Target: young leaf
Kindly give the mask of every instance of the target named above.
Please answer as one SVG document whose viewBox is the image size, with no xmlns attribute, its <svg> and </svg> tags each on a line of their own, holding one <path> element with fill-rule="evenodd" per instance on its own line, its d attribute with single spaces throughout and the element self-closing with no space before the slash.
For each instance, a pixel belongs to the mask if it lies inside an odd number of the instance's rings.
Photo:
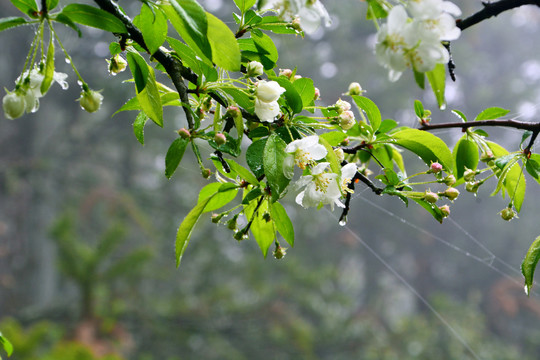
<svg viewBox="0 0 540 360">
<path fill-rule="evenodd" d="M 381 114 L 379 109 L 375 103 L 367 97 L 361 96 L 352 96 L 353 99 L 357 106 L 366 113 L 373 131 L 376 131 L 380 127 L 381 121 Z"/>
<path fill-rule="evenodd" d="M 278 202 L 274 202 L 271 206 L 271 217 L 275 224 L 277 229 L 281 235 L 289 244 L 289 245 L 294 246 L 294 228 L 292 222 L 289 217 L 283 205 Z"/>
<path fill-rule="evenodd" d="M 285 177 L 283 166 L 285 158 L 287 155 L 284 150 L 287 144 L 277 135 L 273 133 L 268 139 L 264 148 L 263 157 L 263 165 L 265 174 L 272 193 L 272 201 L 274 202 L 282 196 L 290 181 L 290 180 L 286 175 Z"/>
<path fill-rule="evenodd" d="M 27 20 L 21 17 L 7 17 L 5 18 L 1 18 L 0 21 L 0 32 L 5 30 L 11 28 L 23 25 L 28 25 L 32 23 L 27 22 Z"/>
<path fill-rule="evenodd" d="M 55 67 L 54 60 L 55 51 L 54 42 L 54 37 L 51 35 L 47 52 L 45 68 L 43 81 L 42 81 L 40 90 L 42 94 L 46 94 L 49 89 L 51 85 L 53 80 Z"/>
<path fill-rule="evenodd" d="M 269 212 L 268 205 L 270 201 L 263 201 L 254 215 L 254 212 L 258 202 L 253 201 L 245 209 L 245 214 L 248 220 L 253 219 L 250 229 L 261 250 L 264 257 L 266 258 L 269 248 L 274 242 L 276 236 L 276 232 L 273 219 L 270 216 L 270 222 L 265 218 L 264 214 Z"/>
<path fill-rule="evenodd" d="M 439 138 L 432 134 L 427 132 L 409 128 L 406 128 L 391 135 L 397 140 L 393 143 L 405 148 L 419 156 L 429 165 L 432 162 L 437 162 L 441 163 L 447 172 L 452 173 L 454 160 L 452 154 L 445 143 Z"/>
<path fill-rule="evenodd" d="M 475 119 L 475 121 L 484 120 L 488 120 L 497 119 L 508 114 L 510 110 L 502 109 L 504 108 L 495 107 L 491 107 L 484 110 L 480 113 L 478 115 Z"/>
<path fill-rule="evenodd" d="M 58 5 L 59 1 L 60 0 L 46 0 L 46 4 L 47 8 L 48 11 L 52 10 Z"/>
<path fill-rule="evenodd" d="M 434 94 L 437 100 L 439 108 L 443 110 L 446 106 L 445 95 L 445 84 L 446 72 L 444 64 L 437 64 L 433 70 L 426 73 L 429 82 L 432 88 Z"/>
<path fill-rule="evenodd" d="M 201 201 L 189 212 L 180 225 L 177 232 L 175 246 L 176 267 L 178 268 L 180 264 L 183 255 L 188 245 L 194 228 L 196 224 L 203 212 L 206 206 L 218 192 L 216 192 L 205 199 Z"/>
<path fill-rule="evenodd" d="M 422 102 L 418 100 L 415 100 L 414 104 L 415 114 L 416 114 L 418 118 L 424 118 L 425 114 L 425 111 Z"/>
<path fill-rule="evenodd" d="M 249 9 L 254 6 L 257 1 L 258 0 L 234 0 L 234 1 L 236 5 L 242 13 L 246 12 Z"/>
<path fill-rule="evenodd" d="M 249 167 L 258 179 L 265 174 L 263 163 L 263 156 L 268 138 L 262 138 L 252 143 L 248 148 L 246 152 L 246 161 Z"/>
<path fill-rule="evenodd" d="M 171 178 L 180 163 L 183 156 L 188 143 L 189 143 L 189 139 L 177 138 L 170 146 L 167 152 L 165 160 L 166 169 L 165 170 L 165 176 L 169 179 Z"/>
<path fill-rule="evenodd" d="M 309 106 L 314 100 L 315 93 L 315 89 L 314 84 L 312 79 L 303 77 L 296 80 L 292 83 L 295 88 L 300 96 L 302 100 L 303 107 Z"/>
<path fill-rule="evenodd" d="M 138 141 L 143 145 L 144 145 L 144 128 L 146 123 L 149 119 L 149 118 L 142 110 L 137 116 L 133 124 L 133 128 L 134 134 Z"/>
<path fill-rule="evenodd" d="M 0 343 L 6 352 L 8 356 L 8 357 L 12 355 L 13 351 L 13 346 L 9 340 L 0 332 Z"/>
<path fill-rule="evenodd" d="M 528 250 L 524 259 L 521 266 L 521 270 L 525 280 L 525 291 L 528 297 L 533 284 L 533 281 L 535 269 L 540 259 L 540 235 L 533 242 Z"/>
<path fill-rule="evenodd" d="M 466 169 L 465 168 L 476 170 L 478 164 L 479 158 L 479 154 L 477 144 L 473 141 L 468 139 L 465 134 L 456 144 L 454 148 L 453 152 L 455 163 L 455 176 L 458 181 L 463 175 Z"/>
<path fill-rule="evenodd" d="M 213 62 L 218 66 L 230 71 L 240 71 L 241 60 L 240 49 L 235 37 L 231 30 L 223 22 L 213 15 L 207 12 L 208 28 L 208 38 L 210 42 Z"/>
<path fill-rule="evenodd" d="M 170 3 L 176 14 L 179 18 L 180 22 L 174 20 L 173 25 L 188 45 L 195 45 L 207 59 L 213 59 L 212 54 L 212 49 L 208 37 L 208 19 L 203 7 L 195 0 L 169 0 Z M 172 21 L 171 17 L 168 12 L 169 18 Z"/>
<path fill-rule="evenodd" d="M 242 201 L 243 206 L 244 205 L 247 205 L 253 200 L 257 198 L 263 194 L 261 188 L 259 187 L 257 187 L 253 189 L 246 194 L 245 195 Z"/>
<path fill-rule="evenodd" d="M 327 142 L 325 138 L 321 137 L 319 137 L 319 143 L 325 147 L 327 151 L 326 160 L 330 163 L 330 167 L 332 171 L 333 172 L 340 175 L 341 173 L 341 165 L 331 145 Z"/>
<path fill-rule="evenodd" d="M 247 169 L 234 161 L 234 160 L 230 159 L 226 159 L 227 162 L 233 171 L 234 171 L 244 180 L 253 185 L 257 185 L 259 182 L 255 176 Z"/>
<path fill-rule="evenodd" d="M 36 3 L 35 0 L 10 0 L 13 5 L 23 13 L 30 16 L 34 13 L 38 13 L 38 8 Z"/>
<path fill-rule="evenodd" d="M 536 154 L 532 154 L 528 160 L 526 162 L 526 169 L 531 176 L 538 182 L 540 183 L 540 155 Z"/>
<path fill-rule="evenodd" d="M 319 137 L 319 138 L 323 138 L 332 146 L 338 146 L 343 140 L 347 138 L 347 135 L 341 131 L 332 131 L 330 132 L 322 133 Z"/>
<path fill-rule="evenodd" d="M 69 4 L 62 10 L 61 14 L 67 17 L 73 22 L 88 26 L 97 28 L 108 32 L 117 33 L 128 33 L 123 23 L 113 15 L 103 10 L 88 5 L 80 4 Z"/>
<path fill-rule="evenodd" d="M 140 14 L 133 19 L 133 23 L 141 30 L 145 42 L 151 54 L 155 53 L 164 42 L 167 34 L 167 19 L 159 7 L 152 8 L 149 3 L 143 3 Z"/>
<path fill-rule="evenodd" d="M 230 183 L 226 183 L 224 184 L 216 182 L 217 183 L 211 183 L 202 188 L 199 194 L 198 202 L 201 202 L 213 194 L 215 194 L 212 199 L 208 202 L 206 206 L 203 210 L 203 212 L 208 212 L 216 210 L 224 206 L 234 199 L 238 192 L 238 185 Z"/>
<path fill-rule="evenodd" d="M 425 88 L 425 73 L 419 72 L 413 69 L 413 72 L 415 80 L 420 89 L 424 90 Z"/>
<path fill-rule="evenodd" d="M 468 121 L 466 117 L 463 113 L 464 112 L 462 112 L 458 110 L 452 110 L 451 112 L 459 118 L 464 122 L 467 122 Z"/>
</svg>

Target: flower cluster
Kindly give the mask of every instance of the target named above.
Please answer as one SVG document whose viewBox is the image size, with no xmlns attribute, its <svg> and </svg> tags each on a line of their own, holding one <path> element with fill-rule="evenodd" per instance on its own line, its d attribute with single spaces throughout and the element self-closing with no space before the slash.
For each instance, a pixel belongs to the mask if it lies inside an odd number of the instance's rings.
<svg viewBox="0 0 540 360">
<path fill-rule="evenodd" d="M 16 81 L 17 85 L 15 90 L 11 92 L 6 89 L 6 94 L 3 99 L 2 103 L 5 117 L 12 120 L 22 116 L 25 112 L 30 113 L 36 112 L 39 108 L 40 103 L 39 99 L 45 95 L 42 91 L 41 87 L 45 77 L 43 73 L 36 66 L 33 69 L 22 74 Z M 54 72 L 53 77 L 53 81 L 58 83 L 64 91 L 69 86 L 66 80 L 67 74 L 58 72 Z"/>
<path fill-rule="evenodd" d="M 375 50 L 378 61 L 385 67 L 389 69 L 389 79 L 396 82 L 407 67 L 421 73 L 433 70 L 436 64 L 449 62 L 449 51 L 442 45 L 441 41 L 449 41 L 457 39 L 460 35 L 460 30 L 456 25 L 455 20 L 451 15 L 458 16 L 462 13 L 459 8 L 450 1 L 436 0 L 409 0 L 403 5 L 397 5 L 390 10 L 387 23 L 382 25 L 377 34 L 377 41 Z M 412 17 L 408 16 L 407 10 Z"/>
<path fill-rule="evenodd" d="M 260 8 L 264 10 L 271 9 L 277 11 L 280 16 L 284 19 L 298 25 L 300 29 L 308 33 L 312 33 L 316 31 L 322 22 L 325 26 L 329 26 L 331 22 L 329 14 L 323 4 L 318 0 L 263 0 L 261 3 Z"/>
<path fill-rule="evenodd" d="M 296 184 L 299 189 L 304 189 L 296 196 L 296 202 L 305 208 L 330 205 L 333 210 L 335 204 L 339 207 L 345 207 L 339 199 L 345 194 L 352 191 L 347 187 L 357 171 L 357 165 L 352 163 L 346 165 L 341 168 L 341 174 L 327 171 L 330 166 L 330 162 L 322 162 L 318 163 L 315 161 L 324 159 L 327 154 L 327 150 L 323 145 L 319 144 L 319 139 L 317 135 L 312 135 L 289 143 L 285 149 L 286 153 L 291 154 L 286 158 L 284 166 L 292 168 L 294 163 L 306 173 L 300 178 Z M 292 171 L 286 171 L 284 172 L 292 175 Z"/>
</svg>

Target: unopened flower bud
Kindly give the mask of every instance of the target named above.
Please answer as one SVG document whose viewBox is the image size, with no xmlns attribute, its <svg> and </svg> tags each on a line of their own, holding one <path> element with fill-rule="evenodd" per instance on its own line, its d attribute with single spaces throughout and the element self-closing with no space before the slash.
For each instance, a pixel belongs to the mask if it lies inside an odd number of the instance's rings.
<svg viewBox="0 0 540 360">
<path fill-rule="evenodd" d="M 182 128 L 177 131 L 177 132 L 180 137 L 184 139 L 187 139 L 191 137 L 190 131 L 185 128 Z"/>
<path fill-rule="evenodd" d="M 224 213 L 218 214 L 214 214 L 216 213 L 212 214 L 211 219 L 212 223 L 216 223 L 216 224 L 220 222 L 220 221 L 223 217 L 225 215 Z"/>
<path fill-rule="evenodd" d="M 361 86 L 358 82 L 351 82 L 348 88 L 348 95 L 361 95 L 363 92 L 363 90 Z"/>
<path fill-rule="evenodd" d="M 275 249 L 273 253 L 273 256 L 277 259 L 282 259 L 286 254 L 286 248 L 284 248 L 278 245 Z"/>
<path fill-rule="evenodd" d="M 203 177 L 203 178 L 208 179 L 211 175 L 212 173 L 210 169 L 206 168 L 204 169 L 203 169 L 201 173 Z"/>
<path fill-rule="evenodd" d="M 237 117 L 242 117 L 242 115 L 241 111 L 238 107 L 234 106 L 229 106 L 227 109 L 225 116 L 227 117 L 231 117 L 234 119 L 239 118 Z"/>
<path fill-rule="evenodd" d="M 351 108 L 351 104 L 348 102 L 340 99 L 335 103 L 334 107 L 335 105 L 337 112 L 341 114 L 342 112 L 349 111 Z"/>
<path fill-rule="evenodd" d="M 476 173 L 476 171 L 467 168 L 464 173 L 463 176 L 464 180 L 467 182 L 471 182 L 474 180 Z"/>
<path fill-rule="evenodd" d="M 517 217 L 517 213 L 510 207 L 506 207 L 508 208 L 505 208 L 500 212 L 501 218 L 505 220 L 505 221 L 509 221 L 513 219 L 515 217 Z"/>
<path fill-rule="evenodd" d="M 426 191 L 424 194 L 423 199 L 428 202 L 434 204 L 432 203 L 436 203 L 439 199 L 438 195 L 435 193 L 430 191 Z"/>
<path fill-rule="evenodd" d="M 108 70 L 110 74 L 114 76 L 115 75 L 125 70 L 127 66 L 127 61 L 118 54 L 117 54 L 109 60 L 107 60 L 107 61 L 109 65 Z"/>
<path fill-rule="evenodd" d="M 338 147 L 334 149 L 334 152 L 337 158 L 339 163 L 341 163 L 344 159 L 344 152 L 342 148 Z"/>
<path fill-rule="evenodd" d="M 444 217 L 448 217 L 450 214 L 450 209 L 448 205 L 442 205 L 444 206 L 440 206 L 439 209 L 442 213 Z"/>
<path fill-rule="evenodd" d="M 6 118 L 12 120 L 22 116 L 24 114 L 26 107 L 25 99 L 23 95 L 15 92 L 10 92 L 6 90 L 7 94 L 3 98 L 2 102 L 3 106 L 4 114 Z"/>
<path fill-rule="evenodd" d="M 456 183 L 456 179 L 454 175 L 449 175 L 443 179 L 443 183 L 447 185 L 447 186 L 451 186 L 455 184 Z"/>
<path fill-rule="evenodd" d="M 480 155 L 480 160 L 483 162 L 489 162 L 489 161 L 494 159 L 494 156 L 492 152 L 490 151 L 486 151 L 488 152 L 482 152 L 481 157 Z"/>
<path fill-rule="evenodd" d="M 297 16 L 292 20 L 291 24 L 292 28 L 298 31 L 302 31 L 300 18 Z"/>
<path fill-rule="evenodd" d="M 303 77 L 300 75 L 295 75 L 292 80 L 294 81 L 297 80 L 301 79 Z"/>
<path fill-rule="evenodd" d="M 90 113 L 96 112 L 100 109 L 103 97 L 99 92 L 92 90 L 83 90 L 79 99 L 81 107 L 86 111 Z"/>
<path fill-rule="evenodd" d="M 280 69 L 279 72 L 279 76 L 284 76 L 288 78 L 290 78 L 292 76 L 293 72 L 291 69 Z"/>
<path fill-rule="evenodd" d="M 350 142 L 350 140 L 348 137 L 344 139 L 340 144 L 340 145 L 344 146 L 348 146 Z"/>
<path fill-rule="evenodd" d="M 264 71 L 264 67 L 263 66 L 260 62 L 256 61 L 252 61 L 247 64 L 246 68 L 246 72 L 247 76 L 252 77 L 256 77 L 262 75 Z"/>
<path fill-rule="evenodd" d="M 446 189 L 446 190 L 443 194 L 450 200 L 452 201 L 456 199 L 459 195 L 460 193 L 457 188 L 450 187 Z"/>
<path fill-rule="evenodd" d="M 320 96 L 321 96 L 320 91 L 318 88 L 315 88 L 314 100 L 319 100 Z"/>
<path fill-rule="evenodd" d="M 435 162 L 431 164 L 430 169 L 431 172 L 436 174 L 442 171 L 443 167 L 440 163 L 436 162 Z"/>
<path fill-rule="evenodd" d="M 481 184 L 481 182 L 480 181 L 476 181 L 474 182 L 467 182 L 466 185 L 466 191 L 470 192 L 475 193 L 477 192 L 479 187 Z"/>
<path fill-rule="evenodd" d="M 356 122 L 355 121 L 354 113 L 352 111 L 348 110 L 341 113 L 338 118 L 340 127 L 344 130 L 348 130 L 354 126 Z"/>
<path fill-rule="evenodd" d="M 216 133 L 214 137 L 214 140 L 217 145 L 224 145 L 227 141 L 226 136 L 222 133 Z"/>
</svg>

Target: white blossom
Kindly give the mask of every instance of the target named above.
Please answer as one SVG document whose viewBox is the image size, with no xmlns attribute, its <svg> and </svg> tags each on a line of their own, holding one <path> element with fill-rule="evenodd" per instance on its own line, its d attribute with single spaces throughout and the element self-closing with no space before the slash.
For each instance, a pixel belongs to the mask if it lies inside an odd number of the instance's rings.
<svg viewBox="0 0 540 360">
<path fill-rule="evenodd" d="M 335 204 L 339 207 L 345 207 L 339 200 L 342 194 L 337 181 L 338 176 L 337 174 L 325 171 L 329 166 L 329 162 L 324 162 L 316 165 L 311 171 L 311 175 L 302 176 L 297 183 L 297 186 L 306 188 L 296 196 L 296 202 L 305 208 L 313 207 L 317 207 L 325 205 L 330 205 L 333 211 Z"/>
<path fill-rule="evenodd" d="M 319 139 L 317 135 L 312 135 L 293 141 L 286 146 L 285 152 L 292 155 L 286 158 L 286 162 L 293 163 L 303 170 L 309 166 L 313 166 L 317 160 L 323 159 L 327 155 L 327 151 L 325 147 L 319 143 Z"/>
<path fill-rule="evenodd" d="M 292 21 L 296 18 L 299 19 L 301 29 L 308 33 L 312 33 L 316 31 L 322 22 L 326 27 L 332 23 L 328 12 L 322 3 L 318 0 L 262 0 L 260 7 L 263 10 L 273 10 L 277 12 L 281 18 L 287 21 Z"/>
<path fill-rule="evenodd" d="M 273 122 L 280 112 L 280 108 L 277 101 L 279 98 L 286 90 L 275 81 L 266 81 L 262 80 L 257 83 L 256 87 L 255 112 L 261 121 Z"/>
<path fill-rule="evenodd" d="M 353 163 L 349 163 L 342 167 L 341 172 L 340 185 L 342 193 L 348 193 L 346 192 L 352 193 L 353 191 L 352 190 L 348 188 L 348 186 L 351 182 L 357 171 L 357 166 Z"/>
</svg>

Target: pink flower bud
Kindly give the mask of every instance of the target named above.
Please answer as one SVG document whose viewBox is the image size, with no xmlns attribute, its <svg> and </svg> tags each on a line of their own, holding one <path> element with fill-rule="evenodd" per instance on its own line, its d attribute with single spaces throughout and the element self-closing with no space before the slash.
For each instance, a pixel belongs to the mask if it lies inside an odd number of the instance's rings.
<svg viewBox="0 0 540 360">
<path fill-rule="evenodd" d="M 182 128 L 177 131 L 179 136 L 185 139 L 187 139 L 191 137 L 190 131 L 184 128 Z"/>
<path fill-rule="evenodd" d="M 361 95 L 363 91 L 363 90 L 361 86 L 358 82 L 351 82 L 348 88 L 348 95 Z"/>
<path fill-rule="evenodd" d="M 464 173 L 463 177 L 466 182 L 470 182 L 474 180 L 476 173 L 477 172 L 471 169 L 466 169 L 466 171 Z"/>
<path fill-rule="evenodd" d="M 210 169 L 206 168 L 204 169 L 203 169 L 201 173 L 203 177 L 203 178 L 208 179 L 211 175 L 212 173 Z"/>
<path fill-rule="evenodd" d="M 456 188 L 450 187 L 446 189 L 446 190 L 443 194 L 450 200 L 452 201 L 456 199 L 459 195 L 460 193 Z"/>
<path fill-rule="evenodd" d="M 353 112 L 349 110 L 350 111 L 345 111 L 340 114 L 338 118 L 340 127 L 344 130 L 348 130 L 353 127 L 356 122 L 355 119 L 354 114 Z"/>
<path fill-rule="evenodd" d="M 217 145 L 224 145 L 227 141 L 226 136 L 222 133 L 216 133 L 214 137 L 214 141 L 215 141 Z"/>
<path fill-rule="evenodd" d="M 320 91 L 318 88 L 315 88 L 314 100 L 318 100 L 320 97 L 321 96 Z"/>
<path fill-rule="evenodd" d="M 423 199 L 428 202 L 434 204 L 432 203 L 436 203 L 439 199 L 439 196 L 435 193 L 430 191 L 426 191 L 424 194 Z"/>
<path fill-rule="evenodd" d="M 433 173 L 438 173 L 442 171 L 443 167 L 440 163 L 436 162 L 434 163 L 432 163 L 430 167 L 430 171 Z"/>
<path fill-rule="evenodd" d="M 447 186 L 451 186 L 455 184 L 456 183 L 456 179 L 454 175 L 448 175 L 447 177 L 443 179 L 443 184 L 444 182 Z"/>
<path fill-rule="evenodd" d="M 442 205 L 444 206 L 440 206 L 439 208 L 441 211 L 444 217 L 448 217 L 450 214 L 450 209 L 448 205 Z"/>
<path fill-rule="evenodd" d="M 293 72 L 291 69 L 280 69 L 279 72 L 279 76 L 284 76 L 288 78 L 290 78 L 292 76 Z"/>
</svg>

